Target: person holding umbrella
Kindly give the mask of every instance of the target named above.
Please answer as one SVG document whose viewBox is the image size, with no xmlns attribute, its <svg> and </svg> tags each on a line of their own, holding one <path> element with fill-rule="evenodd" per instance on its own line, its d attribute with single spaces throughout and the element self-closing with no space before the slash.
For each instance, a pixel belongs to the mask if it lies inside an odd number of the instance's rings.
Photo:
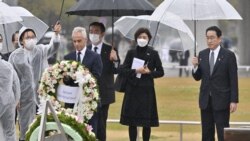
<svg viewBox="0 0 250 141">
<path fill-rule="evenodd" d="M 222 33 L 220 29 L 216 26 L 211 26 L 206 29 L 206 36 L 208 48 L 203 50 L 199 53 L 198 57 L 193 57 L 192 62 L 194 66 L 193 74 L 193 78 L 197 81 L 201 80 L 200 92 L 199 99 L 199 105 L 201 113 L 202 137 L 202 141 L 215 141 L 215 126 L 217 130 L 218 141 L 224 141 L 224 128 L 229 127 L 230 113 L 235 112 L 237 108 L 238 98 L 238 81 L 237 66 L 236 57 L 234 53 L 225 48 L 220 45 L 222 40 Z"/>
<path fill-rule="evenodd" d="M 20 82 L 21 88 L 21 92 L 20 105 L 18 109 L 18 113 L 20 129 L 20 141 L 24 141 L 26 132 L 28 129 L 29 125 L 35 117 L 36 111 L 36 105 L 40 103 L 38 103 L 38 93 L 37 95 L 38 84 L 41 77 L 43 71 L 48 65 L 47 58 L 52 55 L 57 51 L 59 47 L 60 39 L 59 33 L 61 30 L 61 26 L 58 22 L 54 27 L 54 35 L 50 43 L 46 45 L 42 44 L 37 44 L 37 39 L 35 31 L 32 28 L 22 27 L 19 32 L 19 39 L 18 37 L 19 44 L 19 48 L 12 52 L 10 56 L 8 61 L 12 64 L 16 71 L 18 75 Z"/>
<path fill-rule="evenodd" d="M 100 54 L 102 60 L 103 66 L 102 73 L 99 79 L 99 89 L 101 102 L 98 111 L 98 115 L 97 134 L 97 138 L 101 141 L 106 141 L 106 124 L 108 116 L 109 105 L 115 102 L 114 78 L 114 74 L 118 73 L 117 72 L 117 68 L 119 64 L 119 58 L 116 50 L 114 50 L 111 46 L 104 43 L 103 42 L 103 38 L 105 34 L 105 27 L 103 23 L 98 22 L 94 22 L 89 25 L 89 38 L 91 42 L 91 44 L 87 46 L 89 49 L 99 54 Z"/>
<path fill-rule="evenodd" d="M 158 78 L 164 76 L 164 72 L 162 64 L 158 52 L 149 47 L 148 44 L 152 37 L 150 32 L 148 28 L 140 28 L 134 33 L 134 38 L 138 45 L 135 48 L 128 51 L 124 62 L 119 69 L 119 73 L 123 74 L 127 78 L 127 82 L 121 112 L 120 122 L 121 124 L 129 126 L 129 135 L 130 141 L 136 141 L 137 135 L 137 127 L 143 127 L 143 141 L 149 141 L 151 132 L 151 127 L 155 127 L 159 126 L 159 122 L 157 108 L 155 92 L 154 83 L 154 78 Z M 140 66 L 134 67 L 136 60 L 138 60 L 136 64 L 140 63 Z"/>
</svg>

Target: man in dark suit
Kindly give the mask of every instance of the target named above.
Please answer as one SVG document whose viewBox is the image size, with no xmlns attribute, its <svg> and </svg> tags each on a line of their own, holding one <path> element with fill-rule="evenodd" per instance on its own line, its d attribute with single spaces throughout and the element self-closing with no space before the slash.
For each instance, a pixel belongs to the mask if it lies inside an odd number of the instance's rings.
<svg viewBox="0 0 250 141">
<path fill-rule="evenodd" d="M 96 22 L 94 22 L 89 25 L 89 38 L 91 42 L 91 45 L 88 45 L 88 48 L 94 52 L 100 54 L 103 64 L 103 68 L 101 76 L 99 80 L 99 89 L 101 101 L 100 106 L 98 110 L 98 125 L 97 138 L 101 141 L 106 141 L 106 123 L 108 116 L 108 112 L 109 106 L 110 104 L 115 102 L 114 78 L 114 74 L 117 73 L 117 68 L 119 64 L 119 58 L 116 51 L 109 45 L 103 43 L 103 39 L 105 32 L 105 27 L 102 23 Z"/>
<path fill-rule="evenodd" d="M 87 34 L 85 28 L 81 27 L 75 27 L 72 32 L 72 38 L 73 44 L 76 50 L 68 54 L 63 58 L 66 60 L 75 60 L 80 62 L 87 67 L 92 74 L 96 77 L 97 81 L 98 81 L 102 73 L 103 66 L 101 58 L 97 53 L 93 52 L 86 47 L 87 39 L 88 41 Z M 97 116 L 99 116 L 95 112 L 89 123 L 93 127 L 93 131 L 96 135 L 97 131 Z M 73 108 L 74 104 L 65 104 L 65 107 L 69 108 Z"/>
<path fill-rule="evenodd" d="M 217 26 L 213 26 L 206 29 L 206 37 L 208 48 L 201 51 L 198 57 L 193 57 L 192 64 L 194 65 L 193 76 L 196 81 L 201 80 L 200 92 L 199 99 L 199 104 L 201 111 L 202 135 L 202 141 L 215 141 L 215 124 L 216 126 L 218 141 L 224 141 L 224 127 L 229 127 L 230 113 L 235 112 L 237 108 L 238 98 L 238 79 L 236 58 L 234 53 L 220 46 L 222 32 Z"/>
</svg>

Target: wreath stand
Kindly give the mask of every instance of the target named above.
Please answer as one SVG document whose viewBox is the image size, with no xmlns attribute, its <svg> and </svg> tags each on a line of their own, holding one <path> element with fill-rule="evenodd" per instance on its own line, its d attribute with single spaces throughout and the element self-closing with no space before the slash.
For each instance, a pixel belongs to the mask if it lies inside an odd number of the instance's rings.
<svg viewBox="0 0 250 141">
<path fill-rule="evenodd" d="M 39 140 L 37 141 L 68 141 L 67 137 L 66 136 L 65 132 L 56 114 L 50 102 L 48 101 L 46 101 L 45 107 L 43 112 L 42 115 L 40 125 L 39 138 Z M 58 134 L 53 135 L 48 137 L 45 137 L 46 125 L 47 119 L 48 109 L 48 107 L 58 127 L 58 131 L 57 129 Z"/>
</svg>

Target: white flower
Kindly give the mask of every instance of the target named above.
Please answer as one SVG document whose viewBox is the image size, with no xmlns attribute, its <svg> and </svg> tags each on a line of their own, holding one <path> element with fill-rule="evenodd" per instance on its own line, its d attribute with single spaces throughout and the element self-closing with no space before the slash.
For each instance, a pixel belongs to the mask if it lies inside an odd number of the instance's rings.
<svg viewBox="0 0 250 141">
<path fill-rule="evenodd" d="M 87 68 L 82 66 L 82 65 L 75 61 L 71 62 L 72 61 L 62 61 L 59 63 L 57 63 L 51 67 L 47 68 L 42 75 L 38 90 L 40 101 L 40 103 L 44 103 L 47 101 L 45 100 L 50 100 L 54 109 L 55 109 L 56 113 L 60 113 L 64 111 L 66 115 L 70 116 L 77 120 L 81 122 L 85 119 L 90 119 L 93 115 L 94 110 L 97 108 L 97 104 L 98 102 L 99 96 L 97 88 L 97 84 L 96 79 L 92 76 Z M 66 74 L 70 76 L 83 87 L 82 99 L 79 101 L 83 104 L 79 104 L 83 106 L 76 108 L 78 109 L 82 109 L 82 114 L 83 119 L 81 120 L 77 117 L 77 113 L 72 113 L 75 112 L 71 109 L 64 109 L 54 96 L 56 96 L 56 86 L 57 86 L 61 83 L 64 76 L 66 76 Z M 38 112 L 42 113 L 43 109 L 43 104 L 40 104 Z M 47 94 L 52 94 L 52 96 L 51 96 Z M 88 121 L 84 121 L 82 122 L 86 122 Z"/>
</svg>

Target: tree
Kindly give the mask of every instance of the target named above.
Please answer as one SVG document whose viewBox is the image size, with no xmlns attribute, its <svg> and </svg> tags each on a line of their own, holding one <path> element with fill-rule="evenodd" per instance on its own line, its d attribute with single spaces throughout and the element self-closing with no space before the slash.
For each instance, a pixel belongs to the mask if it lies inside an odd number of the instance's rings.
<svg viewBox="0 0 250 141">
<path fill-rule="evenodd" d="M 57 21 L 59 17 L 62 3 L 63 0 L 19 0 L 18 3 L 18 5 L 23 7 L 30 11 L 31 13 L 39 18 L 46 23 L 51 27 Z M 73 26 L 71 25 L 74 24 L 77 19 L 76 17 L 70 17 L 64 13 L 75 3 L 75 1 L 69 0 L 65 0 L 64 3 L 61 20 L 61 24 L 62 24 L 66 34 L 70 32 Z"/>
<path fill-rule="evenodd" d="M 243 0 L 239 2 L 240 9 L 239 7 L 239 12 L 243 18 L 243 19 L 244 20 L 240 21 L 239 28 L 239 50 L 240 64 L 243 65 L 250 65 L 250 46 L 249 48 L 250 42 L 249 38 L 250 34 L 250 28 L 249 30 L 250 21 L 250 14 L 249 16 L 250 11 L 249 6 L 250 8 L 250 1 L 248 0 Z"/>
</svg>

